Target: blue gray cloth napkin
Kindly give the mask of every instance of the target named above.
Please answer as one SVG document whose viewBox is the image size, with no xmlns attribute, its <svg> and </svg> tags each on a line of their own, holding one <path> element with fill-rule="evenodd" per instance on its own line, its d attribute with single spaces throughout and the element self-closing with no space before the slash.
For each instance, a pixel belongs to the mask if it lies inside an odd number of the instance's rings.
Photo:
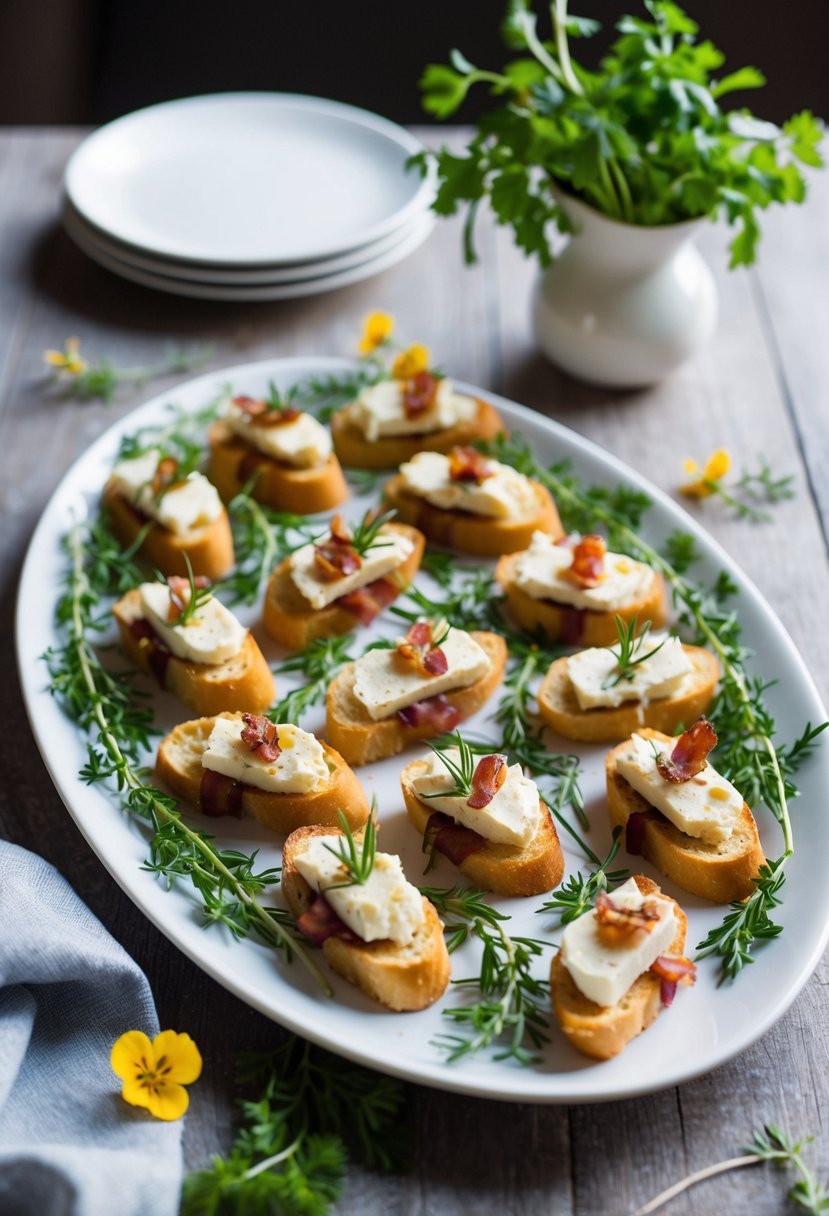
<svg viewBox="0 0 829 1216">
<path fill-rule="evenodd" d="M 97 921 L 57 871 L 38 856 L 0 840 L 0 1213 L 4 1216 L 173 1216 L 178 1210 L 181 1175 L 181 1122 L 162 1123 L 120 1099 L 120 1082 L 110 1069 L 111 1044 L 127 1029 L 142 1029 L 152 1038 L 159 1028 L 149 984 L 140 969 Z"/>
</svg>

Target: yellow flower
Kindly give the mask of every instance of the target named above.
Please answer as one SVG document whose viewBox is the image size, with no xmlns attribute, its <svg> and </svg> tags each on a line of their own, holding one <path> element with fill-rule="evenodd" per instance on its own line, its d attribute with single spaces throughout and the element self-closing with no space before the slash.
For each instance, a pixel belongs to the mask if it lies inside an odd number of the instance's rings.
<svg viewBox="0 0 829 1216">
<path fill-rule="evenodd" d="M 430 353 L 429 348 L 421 344 L 413 344 L 396 356 L 392 369 L 392 374 L 395 379 L 406 380 L 428 369 L 430 360 Z"/>
<path fill-rule="evenodd" d="M 731 467 L 732 461 L 730 453 L 726 449 L 720 448 L 712 453 L 702 470 L 694 459 L 686 459 L 683 463 L 684 472 L 690 477 L 695 479 L 679 487 L 681 493 L 689 497 L 701 498 L 706 497 L 714 492 L 716 486 L 711 483 L 717 483 L 727 474 Z"/>
<path fill-rule="evenodd" d="M 365 318 L 362 336 L 358 344 L 358 352 L 364 356 L 372 354 L 375 350 L 389 339 L 394 329 L 394 319 L 390 314 L 383 312 L 374 312 Z"/>
<path fill-rule="evenodd" d="M 152 1042 L 141 1030 L 131 1030 L 122 1035 L 113 1046 L 111 1054 L 111 1065 L 114 1071 L 123 1081 L 122 1096 L 128 1104 L 147 1108 L 154 1117 L 167 1121 L 176 1120 L 186 1112 L 189 1104 L 189 1096 L 184 1086 L 197 1080 L 202 1070 L 202 1058 L 190 1035 L 169 1030 L 161 1032 Z"/>
<path fill-rule="evenodd" d="M 60 371 L 64 371 L 73 376 L 85 372 L 88 363 L 79 355 L 80 341 L 76 336 L 67 339 L 63 351 L 53 350 L 44 351 L 43 358 L 44 362 Z"/>
</svg>

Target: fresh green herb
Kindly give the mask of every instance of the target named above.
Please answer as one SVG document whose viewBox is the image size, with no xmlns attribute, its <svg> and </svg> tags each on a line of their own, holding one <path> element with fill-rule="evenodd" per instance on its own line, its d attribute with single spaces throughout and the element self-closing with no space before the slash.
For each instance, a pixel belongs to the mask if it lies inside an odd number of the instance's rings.
<svg viewBox="0 0 829 1216">
<path fill-rule="evenodd" d="M 181 606 L 179 614 L 175 622 L 177 626 L 185 626 L 195 619 L 199 610 L 213 597 L 213 592 L 209 582 L 198 585 L 188 554 L 183 552 L 187 572 L 188 586 L 188 596 Z M 173 592 L 170 587 L 169 594 L 172 603 Z M 163 579 L 164 584 L 169 586 L 168 579 Z"/>
<path fill-rule="evenodd" d="M 110 596 L 122 596 L 143 581 L 145 576 L 135 559 L 152 524 L 148 522 L 141 528 L 132 544 L 126 550 L 112 532 L 106 516 L 101 513 L 91 518 L 87 525 L 87 555 L 86 570 L 91 594 L 97 601 Z M 102 628 L 110 623 L 111 615 L 107 612 L 101 615 Z"/>
<path fill-rule="evenodd" d="M 373 804 L 372 810 L 364 829 L 362 838 L 359 843 L 355 840 L 347 819 L 342 811 L 338 811 L 338 819 L 344 836 L 335 847 L 325 842 L 324 847 L 335 856 L 347 872 L 347 878 L 326 888 L 331 890 L 366 884 L 373 871 L 376 855 L 376 835 L 375 808 Z"/>
<path fill-rule="evenodd" d="M 803 203 L 807 186 L 800 166 L 821 167 L 822 124 L 805 110 L 780 126 L 756 119 L 747 109 L 725 112 L 719 102 L 732 91 L 763 86 L 763 74 L 748 66 L 720 76 L 724 55 L 707 40 L 698 40 L 698 25 L 672 0 L 645 0 L 644 16 L 623 16 L 617 25 L 619 35 L 595 72 L 589 71 L 571 57 L 570 38 L 593 35 L 599 23 L 568 17 L 566 0 L 549 3 L 551 31 L 545 36 L 529 0 L 510 0 L 502 32 L 505 43 L 520 54 L 499 71 L 479 69 L 454 50 L 450 66 L 429 64 L 421 80 L 425 109 L 442 120 L 453 114 L 474 85 L 483 84 L 501 103 L 482 117 L 464 155 L 446 150 L 421 153 L 412 160 L 424 173 L 432 163 L 437 167 L 438 193 L 432 208 L 440 215 L 453 215 L 461 205 L 468 209 L 463 241 L 468 262 L 475 260 L 473 227 L 478 204 L 487 198 L 498 222 L 512 227 L 518 245 L 546 265 L 551 261 L 550 230 L 570 231 L 566 202 L 559 203 L 552 187 L 571 194 L 611 218 L 631 224 L 657 226 L 700 217 L 723 217 L 738 230 L 731 244 L 731 267 L 754 262 L 760 233 L 758 213 L 773 203 Z"/>
<path fill-rule="evenodd" d="M 301 673 L 308 681 L 303 685 L 290 691 L 269 710 L 266 716 L 275 723 L 298 723 L 301 717 L 307 710 L 324 701 L 328 687 L 335 674 L 352 659 L 348 649 L 354 641 L 354 634 L 349 634 L 339 637 L 320 638 L 313 640 L 305 650 L 287 659 L 277 666 L 276 673 Z"/>
<path fill-rule="evenodd" d="M 736 512 L 738 517 L 747 519 L 753 522 L 767 522 L 772 518 L 768 511 L 764 511 L 757 504 L 776 504 L 794 497 L 793 481 L 795 475 L 775 476 L 766 460 L 762 460 L 758 472 L 751 472 L 744 468 L 740 480 L 729 490 L 718 478 L 702 478 L 703 483 L 708 490 Z"/>
<path fill-rule="evenodd" d="M 357 495 L 367 495 L 374 492 L 377 488 L 379 483 L 386 480 L 388 476 L 388 471 L 350 467 L 344 470 L 348 481 Z"/>
<path fill-rule="evenodd" d="M 473 750 L 458 731 L 453 735 L 429 742 L 428 745 L 438 757 L 454 781 L 454 787 L 432 794 L 419 795 L 423 800 L 446 796 L 468 798 L 473 790 L 471 785 L 475 767 L 475 763 Z M 448 754 L 448 748 L 456 749 L 459 754 L 458 764 Z"/>
<path fill-rule="evenodd" d="M 448 952 L 452 953 L 466 942 L 477 920 L 496 928 L 498 922 L 510 919 L 504 914 L 499 912 L 486 902 L 486 893 L 478 889 L 457 885 L 451 888 L 420 887 L 420 893 L 432 902 L 443 919 Z"/>
<path fill-rule="evenodd" d="M 442 599 L 415 586 L 408 587 L 404 602 L 407 606 L 394 606 L 391 610 L 393 615 L 412 622 L 437 613 L 453 627 L 468 630 L 490 629 L 505 635 L 507 629 L 500 611 L 503 597 L 493 594 L 491 571 L 480 566 L 473 568 L 462 568 L 455 578 L 457 567 L 447 555 L 427 554 L 422 567 L 434 576 L 447 593 Z"/>
<path fill-rule="evenodd" d="M 328 422 L 335 411 L 357 398 L 363 389 L 388 378 L 388 371 L 379 363 L 369 360 L 359 367 L 339 374 L 309 376 L 289 390 L 293 406 L 314 414 L 322 423 Z"/>
<path fill-rule="evenodd" d="M 63 352 L 46 351 L 43 360 L 50 365 L 52 378 L 59 383 L 64 397 L 85 400 L 97 399 L 110 403 L 121 386 L 129 384 L 135 389 L 140 389 L 150 380 L 174 374 L 185 374 L 205 365 L 212 357 L 212 347 L 201 346 L 189 351 L 182 348 L 170 347 L 163 360 L 149 365 L 121 368 L 114 365 L 110 359 L 103 356 L 89 363 L 80 356 L 77 340 L 70 339 Z"/>
<path fill-rule="evenodd" d="M 382 528 L 396 516 L 396 510 L 390 510 L 379 514 L 373 509 L 369 509 L 356 524 L 351 526 L 351 546 L 360 556 L 364 556 L 370 548 L 390 547 L 394 542 L 393 538 L 382 539 Z"/>
<path fill-rule="evenodd" d="M 152 449 L 157 449 L 162 457 L 169 457 L 176 460 L 179 474 L 183 477 L 200 467 L 204 456 L 204 430 L 218 415 L 220 407 L 226 396 L 226 389 L 199 411 L 190 412 L 173 405 L 169 405 L 170 421 L 163 424 L 143 427 L 121 438 L 118 459 L 132 459 Z"/>
<path fill-rule="evenodd" d="M 616 669 L 602 684 L 602 689 L 615 688 L 621 681 L 629 681 L 635 676 L 637 667 L 657 654 L 665 644 L 667 637 L 650 650 L 646 650 L 648 635 L 651 629 L 651 621 L 644 622 L 641 633 L 637 636 L 638 617 L 634 616 L 628 623 L 617 613 L 615 620 L 618 637 L 618 651 L 611 646 L 607 647 L 616 660 Z"/>
<path fill-rule="evenodd" d="M 554 891 L 551 899 L 543 903 L 537 911 L 559 915 L 561 924 L 567 924 L 579 918 L 593 907 L 598 894 L 615 886 L 629 877 L 629 869 L 618 869 L 613 871 L 609 869 L 619 850 L 621 842 L 622 828 L 614 828 L 612 845 L 606 857 L 593 871 L 585 875 L 581 872 L 574 873 Z"/>
<path fill-rule="evenodd" d="M 694 536 L 676 529 L 665 539 L 664 550 L 666 558 L 677 574 L 684 574 L 696 562 L 700 560 L 701 556 Z"/>
<path fill-rule="evenodd" d="M 221 585 L 231 604 L 239 603 L 252 604 L 259 599 L 264 585 L 278 561 L 319 535 L 319 526 L 310 522 L 306 516 L 272 510 L 256 501 L 250 484 L 231 500 L 228 509 L 232 530 L 236 563 L 232 572 Z"/>
</svg>

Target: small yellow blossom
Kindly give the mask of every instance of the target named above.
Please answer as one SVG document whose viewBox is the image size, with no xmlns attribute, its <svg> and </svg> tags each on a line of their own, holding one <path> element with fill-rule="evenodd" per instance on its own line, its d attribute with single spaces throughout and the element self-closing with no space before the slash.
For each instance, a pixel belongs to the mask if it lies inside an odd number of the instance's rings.
<svg viewBox="0 0 829 1216">
<path fill-rule="evenodd" d="M 395 379 L 406 380 L 428 369 L 430 360 L 430 349 L 424 345 L 416 343 L 410 346 L 395 357 L 392 369 L 392 374 Z"/>
<path fill-rule="evenodd" d="M 80 341 L 77 337 L 71 337 L 66 340 L 63 351 L 53 350 L 46 350 L 43 355 L 43 361 L 49 365 L 72 376 L 79 375 L 87 369 L 87 362 L 79 355 Z"/>
<path fill-rule="evenodd" d="M 370 314 L 365 318 L 362 336 L 358 344 L 358 352 L 364 356 L 372 354 L 377 348 L 387 342 L 394 330 L 394 319 L 390 314 L 383 312 L 375 312 Z"/>
<path fill-rule="evenodd" d="M 131 1030 L 122 1035 L 112 1047 L 111 1064 L 114 1072 L 123 1080 L 122 1097 L 129 1104 L 146 1108 L 154 1117 L 167 1121 L 177 1120 L 186 1112 L 189 1104 L 189 1096 L 184 1086 L 197 1080 L 202 1070 L 202 1058 L 190 1035 L 169 1030 L 159 1033 L 152 1042 L 141 1030 Z"/>
<path fill-rule="evenodd" d="M 713 452 L 706 462 L 704 469 L 700 470 L 698 463 L 692 459 L 686 459 L 683 463 L 684 472 L 693 480 L 679 487 L 681 493 L 689 497 L 700 498 L 706 497 L 714 492 L 715 486 L 711 483 L 717 483 L 727 474 L 731 467 L 732 461 L 730 453 L 726 449 L 720 448 Z"/>
</svg>

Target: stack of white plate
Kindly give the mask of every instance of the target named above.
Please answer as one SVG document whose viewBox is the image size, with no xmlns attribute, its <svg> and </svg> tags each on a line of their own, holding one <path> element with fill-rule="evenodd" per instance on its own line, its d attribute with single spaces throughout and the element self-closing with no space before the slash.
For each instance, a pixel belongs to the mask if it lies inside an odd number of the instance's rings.
<svg viewBox="0 0 829 1216">
<path fill-rule="evenodd" d="M 112 122 L 89 137 L 72 156 L 65 174 L 64 226 L 83 251 L 110 271 L 147 286 L 178 295 L 234 301 L 279 300 L 320 293 L 376 275 L 412 253 L 431 232 L 433 185 L 405 163 L 422 146 L 403 128 L 365 111 L 323 99 L 287 94 L 245 93 L 198 97 L 153 106 Z"/>
</svg>

